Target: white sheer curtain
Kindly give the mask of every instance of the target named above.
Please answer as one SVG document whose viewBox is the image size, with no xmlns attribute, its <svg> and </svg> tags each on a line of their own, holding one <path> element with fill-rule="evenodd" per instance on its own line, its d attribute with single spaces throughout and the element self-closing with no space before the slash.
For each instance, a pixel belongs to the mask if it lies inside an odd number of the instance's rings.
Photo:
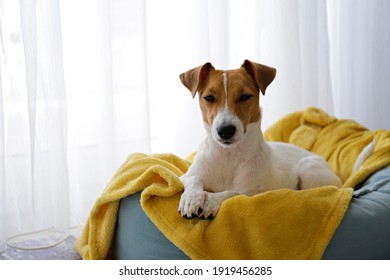
<svg viewBox="0 0 390 280">
<path fill-rule="evenodd" d="M 210 1 L 202 0 L 132 0 L 83 0 L 0 0 L 0 239 L 14 246 L 29 247 L 27 234 L 39 235 L 42 247 L 61 241 L 71 227 L 83 224 L 93 203 L 115 171 L 128 155 L 133 152 L 158 153 L 170 152 L 185 156 L 196 149 L 204 134 L 197 103 L 180 83 L 178 74 L 210 60 L 217 68 L 237 68 L 246 58 L 276 67 L 278 71 L 276 79 L 262 99 L 264 129 L 285 114 L 311 106 L 318 106 L 338 117 L 355 119 L 372 129 L 390 128 L 389 66 L 390 35 L 388 31 L 390 12 L 390 1 L 336 1 L 214 0 Z"/>
<path fill-rule="evenodd" d="M 328 0 L 328 12 L 331 64 L 334 105 L 334 113 L 340 118 L 351 118 L 356 120 L 371 129 L 390 129 L 390 50 L 390 2 L 385 0 L 376 0 L 372 1 L 364 0 L 355 1 L 351 0 L 346 1 Z"/>
<path fill-rule="evenodd" d="M 20 6 L 11 1 L 1 1 L 1 88 L 2 105 L 1 109 L 1 171 L 1 205 L 3 212 L 1 223 L 1 233 L 10 243 L 19 242 L 18 234 L 51 232 L 38 246 L 44 247 L 51 243 L 60 241 L 69 227 L 69 210 L 70 206 L 69 195 L 69 176 L 67 162 L 67 126 L 66 99 L 63 74 L 61 28 L 59 18 L 59 2 L 51 1 L 44 3 L 29 1 L 20 1 Z M 28 241 L 21 247 L 29 247 Z"/>
</svg>

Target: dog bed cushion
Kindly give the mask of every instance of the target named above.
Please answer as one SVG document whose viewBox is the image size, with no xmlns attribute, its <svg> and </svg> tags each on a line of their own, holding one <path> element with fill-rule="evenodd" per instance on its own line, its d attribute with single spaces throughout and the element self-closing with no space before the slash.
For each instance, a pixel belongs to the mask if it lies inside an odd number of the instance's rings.
<svg viewBox="0 0 390 280">
<path fill-rule="evenodd" d="M 265 133 L 265 138 L 270 141 L 283 141 L 293 143 L 319 154 L 327 160 L 331 167 L 342 179 L 344 183 L 342 188 L 327 186 L 310 190 L 296 191 L 283 189 L 267 192 L 251 197 L 242 195 L 231 198 L 224 202 L 216 218 L 211 221 L 204 221 L 199 219 L 185 220 L 176 212 L 183 188 L 180 178 L 191 164 L 191 160 L 186 160 L 170 154 L 149 156 L 141 154 L 131 155 L 114 176 L 103 193 L 96 201 L 82 234 L 75 245 L 83 259 L 100 259 L 107 258 L 114 243 L 121 245 L 119 241 L 113 242 L 120 200 L 140 191 L 141 208 L 162 234 L 191 259 L 320 259 L 347 210 L 355 187 L 376 171 L 390 164 L 390 131 L 378 131 L 372 132 L 352 121 L 338 120 L 315 108 L 309 108 L 303 112 L 292 114 L 283 119 Z M 352 167 L 356 158 L 365 146 L 375 140 L 374 152 L 357 172 L 352 174 Z M 147 228 L 139 227 L 143 234 L 147 235 Z M 130 216 L 131 224 L 137 225 Z"/>
<path fill-rule="evenodd" d="M 372 175 L 354 192 L 352 200 L 344 217 L 324 253 L 321 259 L 390 259 L 390 205 L 390 165 Z M 140 204 L 140 193 L 136 193 L 121 200 L 118 216 L 114 249 L 116 259 L 168 259 L 185 260 L 189 258 L 160 232 L 143 211 Z"/>
<path fill-rule="evenodd" d="M 369 177 L 353 195 L 353 198 L 347 211 L 341 223 L 330 242 L 322 258 L 325 259 L 371 259 L 369 260 L 379 259 L 390 260 L 390 165 Z"/>
</svg>

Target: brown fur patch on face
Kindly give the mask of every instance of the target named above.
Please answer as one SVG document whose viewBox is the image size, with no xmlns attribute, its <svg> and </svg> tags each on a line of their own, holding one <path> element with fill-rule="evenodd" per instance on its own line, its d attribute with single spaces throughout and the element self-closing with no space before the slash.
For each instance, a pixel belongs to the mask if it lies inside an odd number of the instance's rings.
<svg viewBox="0 0 390 280">
<path fill-rule="evenodd" d="M 205 83 L 205 87 L 199 94 L 199 101 L 201 109 L 204 122 L 211 126 L 218 112 L 224 108 L 226 99 L 225 96 L 223 80 L 223 71 L 219 70 L 212 70 L 209 74 Z M 211 102 L 206 100 L 206 97 L 210 97 L 209 96 L 213 97 L 215 101 Z"/>
<path fill-rule="evenodd" d="M 226 101 L 229 111 L 233 113 L 239 117 L 243 124 L 245 132 L 248 124 L 259 121 L 261 117 L 261 113 L 259 105 L 259 92 L 255 83 L 248 73 L 244 69 L 240 68 L 240 69 L 224 71 L 218 70 L 211 71 L 205 83 L 205 87 L 199 94 L 199 100 L 204 122 L 211 126 L 218 112 L 224 109 Z M 226 86 L 227 94 L 227 99 L 226 97 L 223 73 L 226 73 L 227 82 Z M 215 100 L 210 102 L 210 96 Z M 250 99 L 243 98 L 250 96 Z"/>
</svg>

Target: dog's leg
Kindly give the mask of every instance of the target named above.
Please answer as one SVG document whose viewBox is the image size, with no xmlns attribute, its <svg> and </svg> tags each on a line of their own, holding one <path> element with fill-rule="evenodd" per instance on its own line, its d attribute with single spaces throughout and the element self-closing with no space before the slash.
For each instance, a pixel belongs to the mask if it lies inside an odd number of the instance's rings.
<svg viewBox="0 0 390 280">
<path fill-rule="evenodd" d="M 301 159 L 298 163 L 298 168 L 297 172 L 299 182 L 298 187 L 300 189 L 308 189 L 313 188 L 330 185 L 341 187 L 342 183 L 340 179 L 330 168 L 326 162 L 322 157 L 316 155 L 312 155 Z"/>
<path fill-rule="evenodd" d="M 202 213 L 200 213 L 200 217 L 207 219 L 213 219 L 216 215 L 223 201 L 231 197 L 233 197 L 239 195 L 239 193 L 232 191 L 225 191 L 216 193 L 206 192 L 205 190 L 205 200 Z"/>
<path fill-rule="evenodd" d="M 202 210 L 204 203 L 205 199 L 205 195 L 203 183 L 198 176 L 187 176 L 185 175 L 180 178 L 184 186 L 184 192 L 181 197 L 178 210 L 181 215 L 185 218 L 190 219 L 195 217 L 199 215 Z"/>
</svg>

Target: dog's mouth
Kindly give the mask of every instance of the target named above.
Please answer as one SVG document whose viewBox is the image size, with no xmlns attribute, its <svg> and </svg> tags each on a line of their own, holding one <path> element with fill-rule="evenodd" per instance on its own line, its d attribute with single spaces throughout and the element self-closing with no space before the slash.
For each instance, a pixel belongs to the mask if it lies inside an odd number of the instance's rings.
<svg viewBox="0 0 390 280">
<path fill-rule="evenodd" d="M 236 141 L 230 140 L 224 140 L 220 141 L 222 144 L 226 145 L 230 145 L 234 143 Z"/>
<path fill-rule="evenodd" d="M 229 147 L 234 146 L 234 145 L 237 141 L 233 139 L 225 140 L 221 139 L 220 138 L 217 142 L 224 147 Z"/>
</svg>

